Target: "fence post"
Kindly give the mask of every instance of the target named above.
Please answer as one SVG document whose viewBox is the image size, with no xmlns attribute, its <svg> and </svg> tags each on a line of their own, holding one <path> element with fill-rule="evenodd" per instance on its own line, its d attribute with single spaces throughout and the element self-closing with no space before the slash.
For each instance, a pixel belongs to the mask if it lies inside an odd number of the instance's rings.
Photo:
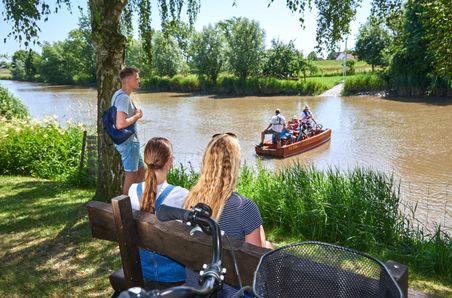
<svg viewBox="0 0 452 298">
<path fill-rule="evenodd" d="M 81 155 L 79 167 L 80 171 L 83 168 L 85 152 L 86 142 L 87 135 L 87 131 L 85 130 L 84 129 L 83 134 L 82 144 Z"/>
</svg>

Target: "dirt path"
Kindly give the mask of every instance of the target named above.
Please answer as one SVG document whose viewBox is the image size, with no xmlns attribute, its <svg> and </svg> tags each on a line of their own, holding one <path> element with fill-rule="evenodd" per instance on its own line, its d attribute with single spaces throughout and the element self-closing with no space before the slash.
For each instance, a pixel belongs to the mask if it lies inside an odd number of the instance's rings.
<svg viewBox="0 0 452 298">
<path fill-rule="evenodd" d="M 336 97 L 340 96 L 341 92 L 343 88 L 343 83 L 339 83 L 339 84 L 328 90 L 319 95 L 319 96 L 332 97 Z"/>
</svg>

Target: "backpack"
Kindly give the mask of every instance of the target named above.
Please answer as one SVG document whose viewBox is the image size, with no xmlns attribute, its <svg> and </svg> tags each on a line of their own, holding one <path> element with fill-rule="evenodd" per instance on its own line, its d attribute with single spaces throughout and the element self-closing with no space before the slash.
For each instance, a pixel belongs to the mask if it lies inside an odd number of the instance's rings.
<svg viewBox="0 0 452 298">
<path fill-rule="evenodd" d="M 116 129 L 116 121 L 117 109 L 115 105 L 115 99 L 122 93 L 119 93 L 115 98 L 113 105 L 109 108 L 103 112 L 102 119 L 104 130 L 111 138 L 114 143 L 118 145 L 124 142 L 131 136 L 135 133 L 135 124 L 133 124 L 128 127 L 121 129 Z"/>
</svg>

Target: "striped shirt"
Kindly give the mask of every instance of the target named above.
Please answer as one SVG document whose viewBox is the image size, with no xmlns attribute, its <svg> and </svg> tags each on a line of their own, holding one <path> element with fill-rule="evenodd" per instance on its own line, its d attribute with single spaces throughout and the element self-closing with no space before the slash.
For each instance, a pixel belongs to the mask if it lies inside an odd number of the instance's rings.
<svg viewBox="0 0 452 298">
<path fill-rule="evenodd" d="M 233 192 L 227 201 L 220 217 L 219 224 L 221 230 L 225 232 L 226 235 L 233 239 L 244 241 L 246 236 L 261 226 L 263 221 L 256 203 L 242 196 L 235 192 Z M 198 283 L 199 275 L 186 268 L 186 283 L 190 286 L 198 287 Z M 215 297 L 230 297 L 238 290 L 225 283 L 222 288 Z M 228 272 L 228 274 L 235 274 L 235 272 Z"/>
</svg>

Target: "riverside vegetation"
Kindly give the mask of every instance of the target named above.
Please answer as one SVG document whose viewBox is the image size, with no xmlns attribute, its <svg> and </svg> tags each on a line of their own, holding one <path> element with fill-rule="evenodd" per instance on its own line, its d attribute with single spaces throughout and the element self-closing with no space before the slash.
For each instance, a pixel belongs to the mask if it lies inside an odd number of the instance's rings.
<svg viewBox="0 0 452 298">
<path fill-rule="evenodd" d="M 0 214 L 0 257 L 2 264 L 2 277 L 0 281 L 0 295 L 25 296 L 31 293 L 42 296 L 77 295 L 107 295 L 110 291 L 107 278 L 108 273 L 119 267 L 119 253 L 113 244 L 91 240 L 84 206 L 94 196 L 93 181 L 86 181 L 85 168 L 79 168 L 79 162 L 83 127 L 72 125 L 62 128 L 54 120 L 39 124 L 26 118 L 9 120 L 2 118 L 0 128 L 0 203 L 2 207 Z M 238 187 L 239 192 L 255 201 L 259 207 L 271 240 L 279 245 L 295 241 L 314 240 L 338 244 L 366 252 L 384 260 L 392 259 L 408 265 L 410 272 L 410 286 L 434 294 L 445 296 L 452 296 L 452 239 L 439 226 L 431 233 L 415 225 L 414 217 L 400 212 L 398 186 L 392 178 L 369 169 L 357 169 L 347 172 L 335 170 L 319 171 L 315 167 L 296 164 L 276 173 L 260 166 L 256 168 L 242 167 Z M 181 165 L 172 170 L 169 176 L 169 182 L 189 188 L 196 183 L 198 175 L 194 170 Z M 10 96 L 5 101 L 19 102 Z M 45 150 L 53 150 L 51 155 L 46 155 Z"/>
</svg>

